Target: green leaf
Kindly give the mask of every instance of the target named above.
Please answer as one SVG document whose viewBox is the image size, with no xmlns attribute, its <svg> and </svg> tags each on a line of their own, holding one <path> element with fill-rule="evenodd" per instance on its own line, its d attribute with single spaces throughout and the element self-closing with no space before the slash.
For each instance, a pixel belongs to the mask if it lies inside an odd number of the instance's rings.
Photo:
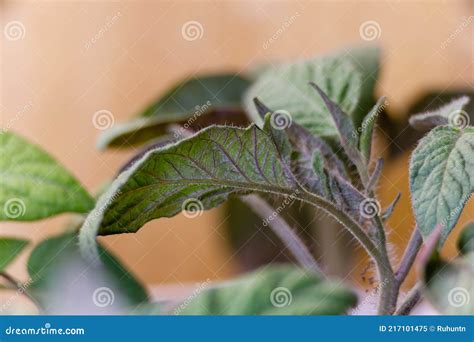
<svg viewBox="0 0 474 342">
<path fill-rule="evenodd" d="M 384 221 L 388 220 L 391 216 L 395 209 L 401 197 L 401 193 L 399 192 L 389 206 L 385 209 L 381 215 L 381 219 Z"/>
<path fill-rule="evenodd" d="M 422 139 L 412 155 L 410 166 L 410 188 L 412 196 L 412 202 L 418 228 L 425 238 L 431 233 L 437 224 L 441 224 L 443 228 L 441 238 L 442 244 L 455 225 L 467 201 L 474 190 L 474 128 L 468 127 L 463 130 L 452 127 L 442 126 L 434 129 Z"/>
<path fill-rule="evenodd" d="M 443 314 L 454 315 L 474 315 L 474 302 L 472 296 L 474 293 L 474 254 L 472 252 L 451 262 L 447 262 L 440 259 L 437 253 L 433 256 L 426 266 L 424 272 L 423 279 L 425 296 L 431 304 Z"/>
<path fill-rule="evenodd" d="M 373 133 L 374 128 L 377 117 L 381 114 L 387 105 L 386 99 L 385 97 L 381 97 L 372 109 L 367 115 L 364 119 L 362 125 L 357 129 L 360 133 L 359 144 L 359 148 L 367 164 L 370 162 L 371 152 L 372 149 Z"/>
<path fill-rule="evenodd" d="M 360 98 L 357 107 L 352 115 L 355 127 L 359 127 L 364 117 L 374 104 L 375 100 L 375 96 L 374 96 L 376 84 L 379 76 L 381 51 L 379 47 L 375 46 L 360 46 L 358 47 L 351 47 L 339 53 L 340 58 L 346 58 L 350 60 L 360 74 L 361 75 L 362 85 L 360 91 Z"/>
<path fill-rule="evenodd" d="M 176 307 L 174 313 L 186 315 L 333 315 L 344 314 L 348 309 L 356 304 L 357 296 L 338 282 L 324 281 L 315 274 L 290 266 L 281 265 L 279 266 L 268 266 L 230 282 L 224 283 L 209 289 L 205 289 L 192 299 Z"/>
<path fill-rule="evenodd" d="M 275 135 L 252 125 L 245 129 L 226 126 L 211 126 L 190 137 L 172 145 L 150 151 L 120 175 L 112 184 L 109 190 L 99 199 L 95 209 L 90 213 L 81 230 L 81 245 L 85 250 L 93 253 L 93 246 L 96 233 L 105 234 L 135 232 L 150 220 L 162 217 L 172 217 L 183 210 L 190 211 L 214 208 L 226 200 L 231 193 L 245 194 L 254 191 L 277 194 L 292 195 L 297 187 L 295 180 L 286 162 L 289 158 L 285 151 L 289 151 L 288 146 L 279 146 L 274 139 Z"/>
<path fill-rule="evenodd" d="M 474 252 L 474 222 L 469 222 L 463 229 L 458 239 L 457 245 L 458 249 L 461 254 L 465 255 L 469 253 Z"/>
<path fill-rule="evenodd" d="M 220 123 L 224 121 L 233 122 L 236 115 L 241 113 L 241 105 L 242 93 L 251 85 L 249 81 L 235 74 L 222 74 L 218 75 L 193 77 L 174 86 L 147 108 L 136 118 L 124 123 L 116 125 L 103 133 L 97 144 L 98 148 L 103 149 L 109 147 L 127 147 L 135 145 L 139 145 L 156 138 L 167 132 L 167 127 L 171 124 L 179 124 L 188 126 L 197 125 L 201 121 L 210 121 L 214 123 Z"/>
<path fill-rule="evenodd" d="M 284 110 L 290 113 L 293 120 L 307 129 L 313 134 L 322 137 L 332 137 L 337 136 L 337 131 L 331 116 L 322 99 L 315 96 L 308 83 L 312 81 L 320 85 L 324 92 L 347 113 L 352 114 L 357 106 L 360 93 L 361 77 L 351 62 L 346 59 L 332 56 L 333 57 L 320 57 L 294 63 L 278 66 L 267 71 L 249 88 L 244 97 L 245 107 L 255 122 L 262 123 L 261 119 L 253 104 L 253 99 L 257 97 L 269 107 L 276 111 Z"/>
<path fill-rule="evenodd" d="M 0 271 L 3 271 L 24 249 L 28 245 L 28 241 L 20 239 L 14 238 L 0 238 Z"/>
<path fill-rule="evenodd" d="M 50 298 L 57 296 L 57 292 L 71 285 L 62 279 L 61 273 L 71 268 L 74 274 L 71 282 L 78 282 L 90 280 L 98 276 L 102 277 L 108 282 L 98 284 L 98 286 L 106 286 L 117 297 L 122 297 L 128 305 L 136 305 L 148 301 L 148 296 L 146 290 L 120 262 L 114 256 L 99 245 L 100 260 L 102 261 L 101 268 L 86 262 L 80 255 L 78 244 L 77 235 L 72 232 L 46 239 L 36 246 L 29 258 L 27 266 L 31 281 L 29 291 L 44 307 L 48 307 Z M 92 298 L 92 293 L 88 293 L 84 300 Z M 89 288 L 84 285 L 84 291 L 95 290 Z"/>
<path fill-rule="evenodd" d="M 312 82 L 311 85 L 317 92 L 323 100 L 327 108 L 333 119 L 338 132 L 341 144 L 350 160 L 359 168 L 362 166 L 362 156 L 358 149 L 358 140 L 356 135 L 354 135 L 355 129 L 351 119 L 347 114 L 343 112 L 341 108 L 329 98 L 319 86 Z"/>
<path fill-rule="evenodd" d="M 410 117 L 409 122 L 411 126 L 418 130 L 425 131 L 432 129 L 433 127 L 445 125 L 452 125 L 458 127 L 466 127 L 469 123 L 469 117 L 467 113 L 462 110 L 469 103 L 470 99 L 466 96 L 462 96 L 446 104 L 435 110 L 414 115 Z"/>
<path fill-rule="evenodd" d="M 0 135 L 0 220 L 30 221 L 44 218 L 64 212 L 86 213 L 94 206 L 94 201 L 75 178 L 51 157 L 41 149 L 22 138 L 10 132 L 5 132 Z"/>
</svg>

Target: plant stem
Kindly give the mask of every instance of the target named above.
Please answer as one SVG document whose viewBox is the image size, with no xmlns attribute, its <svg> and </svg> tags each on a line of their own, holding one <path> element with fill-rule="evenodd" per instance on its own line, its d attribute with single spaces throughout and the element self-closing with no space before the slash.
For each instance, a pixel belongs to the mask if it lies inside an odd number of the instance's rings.
<svg viewBox="0 0 474 342">
<path fill-rule="evenodd" d="M 409 315 L 412 310 L 419 302 L 421 298 L 421 283 L 417 283 L 409 292 L 400 306 L 396 311 L 395 314 L 398 315 Z"/>
<path fill-rule="evenodd" d="M 33 296 L 31 296 L 21 282 L 18 281 L 6 272 L 0 272 L 0 277 L 4 278 L 8 284 L 12 286 L 12 290 L 13 289 L 19 292 L 29 299 L 38 309 L 39 311 L 41 306 L 39 304 Z"/>
<path fill-rule="evenodd" d="M 381 267 L 384 263 L 384 259 L 375 244 L 371 240 L 355 220 L 345 212 L 339 209 L 332 203 L 314 194 L 305 191 L 302 196 L 296 197 L 299 199 L 315 207 L 324 211 L 345 227 L 361 244 L 376 263 L 377 267 Z"/>
<path fill-rule="evenodd" d="M 381 246 L 376 246 L 363 229 L 350 215 L 336 207 L 334 204 L 319 196 L 305 190 L 301 189 L 303 191 L 295 190 L 292 194 L 288 194 L 319 209 L 323 210 L 340 223 L 358 240 L 375 262 L 379 276 L 380 282 L 380 296 L 378 312 L 381 315 L 392 315 L 396 308 L 396 302 L 398 295 L 398 286 L 388 256 L 386 252 L 385 243 Z"/>
<path fill-rule="evenodd" d="M 422 244 L 422 238 L 417 228 L 415 228 L 408 244 L 397 271 L 395 274 L 391 271 L 384 275 L 385 279 L 381 284 L 379 306 L 378 310 L 380 314 L 393 314 L 396 310 L 397 301 L 401 286 L 409 272 L 415 260 L 417 254 Z M 413 298 L 414 301 L 413 306 L 418 302 L 419 298 Z M 382 251 L 382 255 L 387 255 L 386 249 Z M 382 220 L 377 220 L 379 225 L 383 225 Z M 385 239 L 383 243 L 385 244 Z"/>
<path fill-rule="evenodd" d="M 396 273 L 397 282 L 401 285 L 404 281 L 410 270 L 411 269 L 422 244 L 422 236 L 416 226 L 412 233 L 411 237 Z"/>
<path fill-rule="evenodd" d="M 302 240 L 297 235 L 280 215 L 275 215 L 275 209 L 270 206 L 264 199 L 256 195 L 248 195 L 250 196 L 241 197 L 241 200 L 249 206 L 253 210 L 264 220 L 265 220 L 273 231 L 291 252 L 301 266 L 317 273 L 324 274 Z M 271 216 L 272 220 L 268 220 Z"/>
<path fill-rule="evenodd" d="M 376 237 L 379 250 L 383 259 L 383 264 L 385 267 L 379 270 L 379 294 L 378 313 L 381 315 L 391 315 L 395 311 L 399 292 L 399 286 L 396 280 L 388 255 L 386 243 L 385 226 L 381 218 L 379 212 L 373 219 L 377 233 Z"/>
</svg>

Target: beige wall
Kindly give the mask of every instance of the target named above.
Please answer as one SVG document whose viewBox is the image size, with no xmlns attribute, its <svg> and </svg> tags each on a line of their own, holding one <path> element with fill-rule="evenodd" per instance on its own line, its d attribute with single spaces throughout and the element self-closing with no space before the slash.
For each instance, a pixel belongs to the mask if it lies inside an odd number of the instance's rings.
<svg viewBox="0 0 474 342">
<path fill-rule="evenodd" d="M 473 20 L 442 48 L 449 38 L 473 12 L 468 1 L 426 1 L 175 1 L 171 2 L 159 1 L 3 1 L 2 6 L 2 31 L 8 21 L 21 21 L 25 28 L 23 40 L 9 41 L 2 37 L 1 121 L 46 149 L 76 175 L 91 192 L 106 179 L 113 176 L 119 166 L 133 151 L 97 153 L 94 144 L 99 132 L 92 123 L 92 115 L 103 108 L 112 112 L 116 122 L 127 119 L 174 82 L 191 74 L 223 70 L 243 71 L 256 62 L 311 56 L 350 44 L 364 43 L 358 31 L 364 21 L 375 20 L 380 26 L 380 37 L 376 40 L 384 49 L 382 78 L 378 93 L 387 95 L 394 110 L 405 109 L 412 99 L 428 88 L 473 86 Z M 218 231 L 223 218 L 214 210 L 193 221 L 181 216 L 149 223 L 137 234 L 107 237 L 103 239 L 134 271 L 138 276 L 149 283 L 167 283 L 227 277 L 238 270 L 222 235 Z M 413 222 L 407 195 L 407 156 L 393 163 L 394 167 L 383 175 L 386 188 L 382 195 L 386 204 L 399 189 L 404 191 L 403 202 L 392 222 L 392 240 L 398 242 L 406 239 Z M 28 224 L 2 224 L 0 232 L 27 237 L 35 241 L 60 229 L 65 216 Z M 184 22 L 198 20 L 203 26 L 203 37 L 195 42 L 183 39 L 181 29 Z M 295 17 L 281 35 L 264 50 L 263 46 L 291 16 Z M 14 266 L 14 273 L 24 274 L 22 267 L 23 257 Z M 463 216 L 463 222 L 473 217 L 472 206 Z M 400 253 L 399 247 L 395 246 L 395 255 Z"/>
</svg>

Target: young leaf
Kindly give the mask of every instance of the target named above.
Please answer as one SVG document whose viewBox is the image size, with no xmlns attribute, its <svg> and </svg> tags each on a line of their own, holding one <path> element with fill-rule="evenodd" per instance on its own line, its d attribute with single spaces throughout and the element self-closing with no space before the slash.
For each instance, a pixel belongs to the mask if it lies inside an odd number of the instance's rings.
<svg viewBox="0 0 474 342">
<path fill-rule="evenodd" d="M 401 194 L 400 191 L 392 202 L 384 211 L 381 215 L 381 219 L 384 221 L 388 220 L 392 214 L 395 208 L 401 197 Z"/>
<path fill-rule="evenodd" d="M 377 117 L 379 116 L 386 106 L 386 97 L 381 97 L 372 109 L 367 115 L 364 119 L 362 124 L 359 128 L 360 133 L 359 144 L 359 148 L 367 164 L 370 162 L 371 152 L 372 149 L 373 133 L 374 128 Z"/>
<path fill-rule="evenodd" d="M 189 126 L 194 124 L 198 121 L 210 121 L 214 123 L 232 122 L 235 120 L 240 121 L 242 93 L 250 86 L 249 81 L 235 74 L 222 74 L 209 76 L 193 77 L 176 85 L 146 109 L 136 118 L 128 122 L 116 125 L 105 132 L 99 139 L 97 146 L 101 149 L 109 147 L 128 147 L 132 145 L 139 145 L 166 133 L 166 127 L 170 124 L 176 123 Z"/>
<path fill-rule="evenodd" d="M 249 88 L 244 97 L 245 107 L 253 119 L 258 123 L 263 122 L 253 104 L 253 99 L 257 97 L 275 111 L 284 110 L 290 114 L 293 121 L 297 122 L 315 135 L 325 137 L 332 137 L 337 136 L 337 130 L 322 99 L 315 97 L 307 82 L 313 81 L 320 85 L 328 96 L 346 112 L 351 114 L 357 106 L 361 87 L 361 78 L 354 66 L 347 60 L 332 56 L 316 58 L 291 64 L 286 64 L 268 70 Z"/>
<path fill-rule="evenodd" d="M 379 158 L 376 163 L 374 170 L 369 179 L 369 181 L 366 188 L 366 193 L 370 193 L 374 190 L 378 183 L 380 178 L 381 174 L 383 168 L 384 160 L 383 158 Z"/>
<path fill-rule="evenodd" d="M 365 219 L 360 215 L 366 211 L 365 207 L 366 206 L 362 207 L 364 203 L 371 203 L 367 197 L 366 197 L 350 183 L 348 181 L 336 174 L 330 174 L 330 186 L 331 194 L 336 204 L 339 209 L 349 213 L 354 217 L 358 219 Z"/>
<path fill-rule="evenodd" d="M 347 176 L 344 164 L 337 156 L 329 145 L 322 139 L 313 135 L 305 128 L 294 122 L 289 122 L 280 130 L 284 130 L 296 153 L 295 164 L 296 171 L 303 174 L 302 182 L 307 183 L 304 179 L 304 174 L 311 178 L 313 174 L 313 164 L 312 162 L 315 151 L 320 151 L 324 161 L 324 166 L 334 172 L 338 172 L 341 176 L 347 177 Z M 254 99 L 255 106 L 262 119 L 268 114 L 272 115 L 269 119 L 278 120 L 274 118 L 280 113 L 271 110 L 257 98 Z"/>
<path fill-rule="evenodd" d="M 190 137 L 172 145 L 150 151 L 120 175 L 112 184 L 110 188 L 99 200 L 95 208 L 89 215 L 81 230 L 81 246 L 86 250 L 92 247 L 97 232 L 104 235 L 118 233 L 135 232 L 150 220 L 162 217 L 171 217 L 184 210 L 201 210 L 213 208 L 221 204 L 232 193 L 248 193 L 254 191 L 277 194 L 290 195 L 299 189 L 289 168 L 285 161 L 290 157 L 283 153 L 289 149 L 283 146 L 278 146 L 269 133 L 251 125 L 246 129 L 224 126 L 211 126 Z"/>
<path fill-rule="evenodd" d="M 27 221 L 45 218 L 59 213 L 70 212 L 85 213 L 94 207 L 94 201 L 74 177 L 51 157 L 41 149 L 22 138 L 10 132 L 5 132 L 0 135 L 0 220 L 6 220 Z"/>
<path fill-rule="evenodd" d="M 469 103 L 470 99 L 466 96 L 461 97 L 456 99 L 434 111 L 417 114 L 410 117 L 409 122 L 411 126 L 418 130 L 425 131 L 432 129 L 433 127 L 451 124 L 451 125 L 461 127 L 467 126 L 469 123 L 469 117 L 466 112 L 461 111 Z"/>
<path fill-rule="evenodd" d="M 185 305 L 177 306 L 174 312 L 178 314 L 189 315 L 333 315 L 344 314 L 348 309 L 356 304 L 357 296 L 340 283 L 325 281 L 315 274 L 295 267 L 280 265 L 282 266 L 269 266 L 237 279 L 203 291 Z"/>
<path fill-rule="evenodd" d="M 324 165 L 326 169 L 339 174 L 342 178 L 348 178 L 344 163 L 338 157 L 329 144 L 319 137 L 313 135 L 303 127 L 295 123 L 293 123 L 286 131 L 289 139 L 294 148 L 301 156 L 303 164 L 306 161 L 312 161 L 313 154 L 315 150 L 319 150 L 324 158 Z M 304 168 L 311 169 L 312 165 L 304 165 Z"/>
<path fill-rule="evenodd" d="M 14 260 L 16 256 L 20 254 L 27 245 L 28 241 L 20 239 L 14 238 L 0 238 L 0 271 L 2 271 Z"/>
<path fill-rule="evenodd" d="M 27 264 L 31 282 L 29 289 L 30 293 L 46 308 L 51 304 L 49 300 L 57 297 L 57 291 L 65 291 L 67 287 L 77 283 L 84 282 L 83 291 L 91 291 L 83 299 L 93 299 L 93 290 L 97 290 L 96 286 L 92 288 L 85 285 L 90 280 L 93 284 L 93 278 L 102 280 L 97 286 L 106 287 L 109 294 L 114 297 L 121 297 L 127 305 L 137 305 L 145 302 L 149 299 L 146 290 L 120 262 L 115 257 L 99 245 L 100 258 L 102 262 L 99 269 L 84 260 L 80 254 L 78 245 L 77 234 L 67 233 L 47 239 L 36 246 L 30 256 Z M 74 273 L 71 284 L 61 280 L 65 275 L 61 274 L 71 268 Z M 74 300 L 69 298 L 64 298 L 65 301 Z M 106 283 L 101 282 L 106 279 Z M 110 304 L 114 304 L 112 299 Z"/>
<path fill-rule="evenodd" d="M 413 153 L 410 164 L 410 188 L 412 196 L 412 202 L 418 228 L 425 238 L 431 233 L 437 224 L 441 224 L 443 228 L 440 242 L 443 242 L 455 225 L 464 206 L 474 190 L 474 127 L 467 127 L 463 130 L 447 126 L 442 126 L 434 129 L 425 137 L 421 141 Z"/>
</svg>

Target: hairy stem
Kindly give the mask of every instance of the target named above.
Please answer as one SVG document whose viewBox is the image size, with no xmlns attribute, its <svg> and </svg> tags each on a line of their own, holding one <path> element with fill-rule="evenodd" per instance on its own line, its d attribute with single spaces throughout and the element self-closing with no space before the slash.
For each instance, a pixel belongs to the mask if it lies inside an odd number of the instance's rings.
<svg viewBox="0 0 474 342">
<path fill-rule="evenodd" d="M 0 277 L 4 279 L 12 288 L 22 294 L 32 302 L 38 309 L 38 311 L 41 307 L 39 303 L 36 300 L 26 289 L 20 281 L 18 281 L 13 277 L 7 273 L 5 272 L 0 272 Z"/>
<path fill-rule="evenodd" d="M 264 199 L 256 195 L 251 195 L 240 198 L 245 203 L 264 220 L 285 245 L 290 251 L 301 266 L 308 269 L 321 274 L 324 275 L 321 269 L 309 251 L 304 243 L 280 215 L 275 215 L 275 209 L 270 206 Z"/>
<path fill-rule="evenodd" d="M 391 315 L 395 311 L 399 292 L 399 286 L 397 282 L 389 260 L 386 243 L 385 225 L 384 224 L 378 213 L 373 220 L 377 234 L 376 233 L 377 244 L 383 259 L 383 264 L 385 267 L 379 271 L 379 294 L 378 313 L 381 315 Z"/>
<path fill-rule="evenodd" d="M 361 244 L 373 259 L 378 267 L 381 267 L 383 263 L 383 258 L 378 249 L 361 227 L 359 225 L 349 214 L 339 209 L 332 203 L 314 194 L 305 191 L 302 196 L 296 197 L 309 204 L 324 211 L 345 227 Z"/>
<path fill-rule="evenodd" d="M 378 314 L 383 315 L 392 315 L 396 308 L 396 302 L 398 295 L 398 289 L 385 246 L 385 238 L 380 246 L 376 246 L 356 221 L 345 212 L 337 208 L 331 203 L 313 194 L 307 193 L 305 201 L 325 211 L 338 221 L 348 230 L 353 234 L 366 250 L 375 262 L 380 282 L 379 286 L 380 300 L 379 298 Z"/>
<path fill-rule="evenodd" d="M 378 237 L 378 246 L 373 242 L 358 223 L 349 215 L 336 207 L 330 202 L 318 196 L 305 191 L 304 196 L 301 196 L 302 200 L 312 205 L 325 211 L 344 226 L 361 244 L 366 250 L 375 262 L 380 282 L 379 286 L 380 300 L 379 298 L 378 314 L 383 315 L 391 315 L 395 311 L 399 288 L 386 251 L 385 240 L 385 235 L 384 228 L 379 216 L 377 216 L 379 224 L 378 228 L 379 232 Z"/>
<path fill-rule="evenodd" d="M 402 303 L 396 311 L 395 314 L 398 315 L 409 315 L 413 309 L 419 302 L 421 298 L 421 283 L 417 283 L 409 292 Z"/>
<path fill-rule="evenodd" d="M 401 286 L 412 267 L 418 253 L 422 244 L 422 237 L 418 229 L 415 227 L 414 231 L 413 231 L 409 242 L 403 256 L 397 271 L 396 274 L 396 280 Z"/>
</svg>

